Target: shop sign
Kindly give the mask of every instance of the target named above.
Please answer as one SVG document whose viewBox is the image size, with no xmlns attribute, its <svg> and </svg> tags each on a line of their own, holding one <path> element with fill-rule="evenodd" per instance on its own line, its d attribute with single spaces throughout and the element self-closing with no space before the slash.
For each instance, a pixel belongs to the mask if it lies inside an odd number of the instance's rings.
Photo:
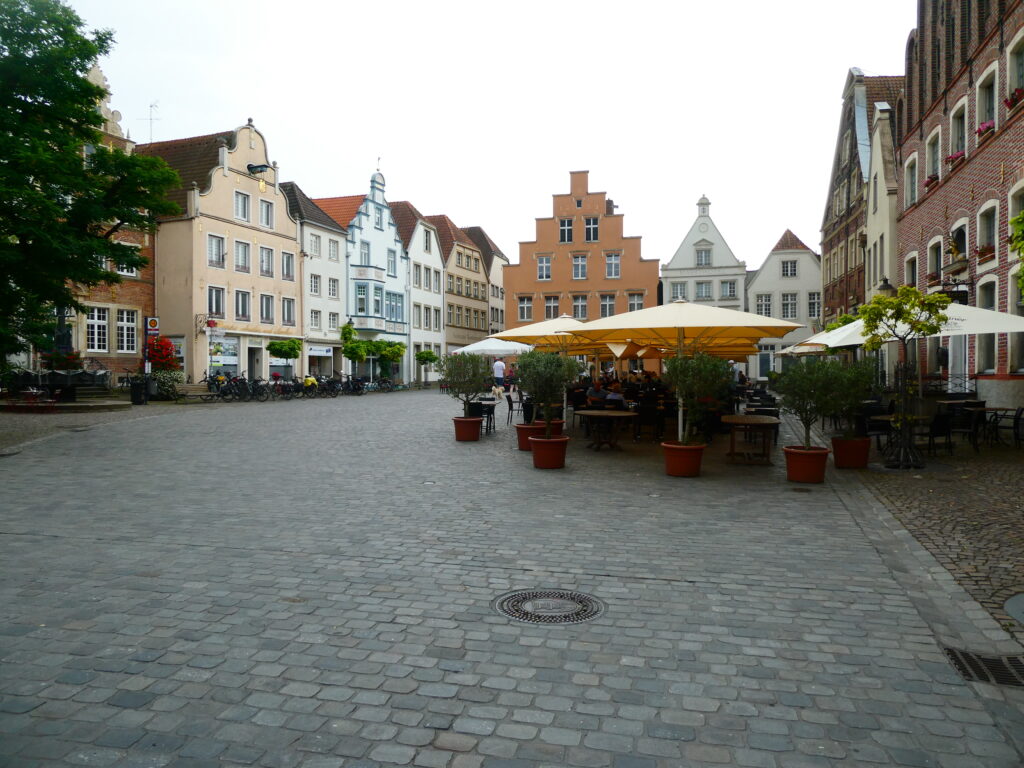
<svg viewBox="0 0 1024 768">
<path fill-rule="evenodd" d="M 307 345 L 307 355 L 311 357 L 332 357 L 333 353 L 332 348 L 328 346 L 319 346 Z"/>
</svg>

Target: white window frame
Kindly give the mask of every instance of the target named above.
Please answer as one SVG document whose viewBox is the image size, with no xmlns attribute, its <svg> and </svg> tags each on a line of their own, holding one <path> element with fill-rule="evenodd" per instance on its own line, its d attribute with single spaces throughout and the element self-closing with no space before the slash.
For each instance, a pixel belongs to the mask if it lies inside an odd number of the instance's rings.
<svg viewBox="0 0 1024 768">
<path fill-rule="evenodd" d="M 572 280 L 587 280 L 587 255 L 575 254 L 572 257 Z"/>
<path fill-rule="evenodd" d="M 632 312 L 643 308 L 644 293 L 628 293 L 628 311 Z"/>
<path fill-rule="evenodd" d="M 431 253 L 431 232 L 425 229 L 423 232 L 424 238 L 423 249 L 425 253 Z"/>
<path fill-rule="evenodd" d="M 998 339 L 999 334 L 977 334 L 975 345 L 975 367 L 978 374 L 988 375 L 996 373 L 998 366 L 998 354 L 999 350 Z M 994 274 L 990 274 L 978 281 L 975 294 L 977 307 L 984 309 L 998 309 L 1000 293 L 999 277 Z M 990 284 L 992 288 L 992 306 L 984 306 L 981 299 L 982 293 Z M 991 351 L 991 366 L 983 366 L 982 362 L 990 362 L 982 360 L 982 344 Z"/>
<path fill-rule="evenodd" d="M 116 340 L 118 353 L 136 353 L 138 349 L 138 310 L 118 308 L 116 312 Z"/>
<path fill-rule="evenodd" d="M 781 260 L 781 278 L 794 278 L 798 277 L 798 260 L 792 259 L 785 260 Z M 791 266 L 791 273 L 787 274 L 787 268 Z"/>
<path fill-rule="evenodd" d="M 975 235 L 979 247 L 985 245 L 992 245 L 994 248 L 995 259 L 993 265 L 998 262 L 1000 251 L 1000 230 L 999 226 L 1000 206 L 999 200 L 991 199 L 982 204 L 977 213 L 975 222 L 976 226 L 976 231 Z M 989 243 L 983 243 L 982 238 L 984 234 L 982 223 L 983 216 L 991 211 L 993 215 L 992 221 L 991 240 Z"/>
<path fill-rule="evenodd" d="M 695 263 L 696 267 L 710 267 L 712 264 L 712 249 L 708 248 L 697 248 L 695 251 Z"/>
<path fill-rule="evenodd" d="M 762 293 L 756 294 L 755 301 L 755 313 L 762 316 L 772 317 L 772 293 Z"/>
<path fill-rule="evenodd" d="M 951 107 L 949 120 L 950 154 L 963 150 L 966 156 L 968 153 L 968 132 L 970 129 L 968 121 L 968 100 L 966 96 Z M 962 115 L 963 125 L 963 146 L 958 148 L 955 143 L 957 138 L 956 133 L 956 121 L 958 114 Z"/>
<path fill-rule="evenodd" d="M 736 280 L 722 280 L 720 283 L 720 297 L 723 299 L 737 299 Z"/>
<path fill-rule="evenodd" d="M 934 128 L 928 135 L 924 143 L 925 149 L 925 179 L 933 175 L 931 171 L 934 165 L 935 173 L 940 181 L 944 175 L 944 158 L 942 152 L 942 128 L 940 124 Z M 935 146 L 934 155 L 932 153 L 931 148 L 933 141 Z"/>
<path fill-rule="evenodd" d="M 417 329 L 421 328 L 421 324 L 422 308 L 420 304 L 414 302 L 413 306 L 412 319 L 412 327 Z"/>
<path fill-rule="evenodd" d="M 799 316 L 799 294 L 796 292 L 786 292 L 781 294 L 780 304 L 782 313 L 781 318 L 785 320 L 796 320 Z"/>
<path fill-rule="evenodd" d="M 688 292 L 688 281 L 670 281 L 669 287 L 670 299 L 671 301 L 682 300 L 687 300 Z"/>
<path fill-rule="evenodd" d="M 918 252 L 916 251 L 907 254 L 904 258 L 903 284 L 915 286 L 916 287 L 920 279 L 920 274 Z M 910 265 L 913 265 L 914 279 L 909 280 Z"/>
<path fill-rule="evenodd" d="M 544 319 L 554 319 L 559 316 L 560 306 L 560 296 L 544 296 Z"/>
<path fill-rule="evenodd" d="M 579 320 L 587 320 L 588 298 L 586 295 L 574 295 L 572 298 L 572 318 Z"/>
<path fill-rule="evenodd" d="M 251 273 L 251 244 L 248 242 L 234 239 L 233 271 L 243 273 Z"/>
<path fill-rule="evenodd" d="M 813 320 L 820 319 L 822 306 L 822 291 L 809 291 L 807 296 L 808 320 Z"/>
<path fill-rule="evenodd" d="M 369 266 L 371 262 L 371 250 L 369 241 L 362 240 L 360 243 L 360 265 L 365 266 Z"/>
<path fill-rule="evenodd" d="M 214 234 L 207 234 L 207 265 L 214 268 L 225 269 L 226 259 L 226 237 Z M 218 243 L 219 249 L 212 247 Z M 214 258 L 215 254 L 219 256 L 218 260 Z"/>
<path fill-rule="evenodd" d="M 552 256 L 548 255 L 539 255 L 537 258 L 537 281 L 551 281 L 551 274 Z"/>
<path fill-rule="evenodd" d="M 328 257 L 330 261 L 336 262 L 340 261 L 340 243 L 337 239 L 329 238 L 328 241 Z"/>
<path fill-rule="evenodd" d="M 282 275 L 281 280 L 294 281 L 295 279 L 295 257 L 294 253 L 283 251 L 281 253 L 281 261 L 282 265 L 281 270 Z"/>
<path fill-rule="evenodd" d="M 245 322 L 251 320 L 251 295 L 248 291 L 236 290 L 234 292 L 234 320 Z M 240 302 L 245 302 L 245 312 L 240 312 Z"/>
<path fill-rule="evenodd" d="M 310 309 L 310 325 L 311 329 L 315 329 L 319 330 L 321 328 L 322 316 L 321 310 L 315 309 Z"/>
<path fill-rule="evenodd" d="M 274 308 L 275 303 L 273 294 L 260 294 L 260 323 L 273 324 L 275 315 Z"/>
<path fill-rule="evenodd" d="M 234 205 L 233 210 L 235 219 L 241 221 L 249 222 L 251 217 L 251 196 L 247 193 L 235 189 L 234 194 Z"/>
<path fill-rule="evenodd" d="M 340 299 L 340 280 L 337 278 L 331 278 L 329 277 L 327 281 L 327 297 L 330 299 Z"/>
<path fill-rule="evenodd" d="M 109 345 L 109 308 L 89 306 L 86 313 L 86 352 L 107 352 Z"/>
<path fill-rule="evenodd" d="M 312 272 L 309 276 L 309 293 L 314 296 L 320 296 L 322 285 L 321 275 Z"/>
<path fill-rule="evenodd" d="M 520 296 L 517 301 L 518 311 L 518 317 L 519 321 L 526 322 L 532 321 L 533 317 L 533 296 Z M 451 311 L 451 306 L 449 303 L 449 315 Z M 450 316 L 448 321 L 451 322 Z"/>
<path fill-rule="evenodd" d="M 585 237 L 585 242 L 592 243 L 599 241 L 599 217 L 584 217 Z"/>
<path fill-rule="evenodd" d="M 281 301 L 282 325 L 289 326 L 295 326 L 295 300 L 291 298 L 282 298 Z"/>
<path fill-rule="evenodd" d="M 390 276 L 397 276 L 397 251 L 394 249 L 387 249 L 387 274 Z"/>
<path fill-rule="evenodd" d="M 338 330 L 340 321 L 340 314 L 336 312 L 328 312 L 328 330 Z"/>
<path fill-rule="evenodd" d="M 226 303 L 226 289 L 221 286 L 214 286 L 212 285 L 207 287 L 208 301 L 207 300 L 208 315 L 212 318 L 224 318 L 226 310 L 225 301 Z M 215 304 L 219 303 L 219 311 L 215 311 Z M 213 301 L 215 296 L 219 296 L 219 302 Z"/>
<path fill-rule="evenodd" d="M 274 227 L 274 201 L 263 199 L 259 199 L 259 222 L 260 226 L 271 229 Z"/>
<path fill-rule="evenodd" d="M 441 294 L 443 291 L 443 283 L 441 274 L 441 270 L 434 270 L 434 289 L 435 293 Z"/>
<path fill-rule="evenodd" d="M 561 218 L 559 221 L 559 243 L 573 243 L 573 218 Z"/>
<path fill-rule="evenodd" d="M 695 283 L 695 301 L 708 301 L 713 300 L 713 281 L 709 280 L 697 280 Z"/>
<path fill-rule="evenodd" d="M 367 315 L 369 304 L 369 286 L 365 283 L 358 283 L 355 287 L 355 293 L 356 315 Z"/>
<path fill-rule="evenodd" d="M 380 230 L 384 230 L 384 222 L 383 211 L 381 207 L 378 206 L 374 208 L 374 224 L 376 229 Z"/>
<path fill-rule="evenodd" d="M 273 248 L 265 246 L 260 246 L 260 275 L 266 277 L 274 277 L 274 252 Z"/>
<path fill-rule="evenodd" d="M 914 152 L 904 163 L 904 209 L 916 204 L 919 198 L 919 190 L 918 153 Z"/>
<path fill-rule="evenodd" d="M 420 288 L 422 284 L 422 269 L 419 264 L 413 263 L 413 287 Z"/>
<path fill-rule="evenodd" d="M 603 318 L 613 316 L 615 315 L 615 294 L 600 294 L 599 305 L 599 316 Z"/>
<path fill-rule="evenodd" d="M 310 233 L 309 238 L 309 253 L 311 257 L 316 258 L 321 257 L 322 251 L 322 239 L 320 235 L 315 233 Z"/>
<path fill-rule="evenodd" d="M 977 76 L 975 82 L 975 130 L 983 123 L 989 120 L 995 121 L 995 130 L 998 130 L 1000 123 L 999 117 L 1000 113 L 999 64 L 997 59 Z M 992 114 L 989 118 L 982 115 L 982 90 L 990 80 L 991 81 L 992 95 Z M 976 136 L 977 142 L 981 141 L 983 137 Z"/>
<path fill-rule="evenodd" d="M 606 263 L 606 279 L 621 279 L 621 254 L 616 252 L 617 253 L 609 253 L 605 255 Z"/>
</svg>

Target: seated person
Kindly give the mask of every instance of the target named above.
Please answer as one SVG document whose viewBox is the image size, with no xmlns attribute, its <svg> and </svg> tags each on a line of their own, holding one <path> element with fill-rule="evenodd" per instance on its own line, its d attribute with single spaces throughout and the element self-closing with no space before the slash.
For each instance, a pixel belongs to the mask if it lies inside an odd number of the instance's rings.
<svg viewBox="0 0 1024 768">
<path fill-rule="evenodd" d="M 587 392 L 587 401 L 588 405 L 603 406 L 608 393 L 604 388 L 600 379 L 595 379 L 592 385 Z"/>
<path fill-rule="evenodd" d="M 620 383 L 616 381 L 612 383 L 607 392 L 605 399 L 605 407 L 610 409 L 625 410 L 625 400 Z"/>
</svg>

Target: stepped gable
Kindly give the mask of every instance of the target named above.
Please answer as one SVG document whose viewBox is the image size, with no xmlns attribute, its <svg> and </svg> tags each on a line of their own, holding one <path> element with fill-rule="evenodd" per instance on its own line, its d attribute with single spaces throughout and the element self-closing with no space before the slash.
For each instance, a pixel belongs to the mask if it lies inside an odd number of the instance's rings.
<svg viewBox="0 0 1024 768">
<path fill-rule="evenodd" d="M 187 208 L 187 193 L 193 183 L 197 184 L 200 190 L 204 191 L 210 189 L 210 176 L 213 170 L 219 166 L 219 149 L 223 144 L 232 150 L 236 139 L 236 130 L 232 130 L 207 135 L 136 145 L 135 154 L 160 157 L 178 173 L 182 183 L 180 187 L 170 190 L 167 194 L 168 199 L 178 204 L 183 213 Z"/>
</svg>

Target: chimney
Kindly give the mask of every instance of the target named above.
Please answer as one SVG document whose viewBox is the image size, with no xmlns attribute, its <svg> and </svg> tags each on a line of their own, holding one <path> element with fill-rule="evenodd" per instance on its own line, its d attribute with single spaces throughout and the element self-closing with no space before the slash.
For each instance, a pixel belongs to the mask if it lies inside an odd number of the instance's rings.
<svg viewBox="0 0 1024 768">
<path fill-rule="evenodd" d="M 612 199 L 606 199 L 606 215 L 613 215 L 618 206 L 615 205 Z"/>
</svg>

